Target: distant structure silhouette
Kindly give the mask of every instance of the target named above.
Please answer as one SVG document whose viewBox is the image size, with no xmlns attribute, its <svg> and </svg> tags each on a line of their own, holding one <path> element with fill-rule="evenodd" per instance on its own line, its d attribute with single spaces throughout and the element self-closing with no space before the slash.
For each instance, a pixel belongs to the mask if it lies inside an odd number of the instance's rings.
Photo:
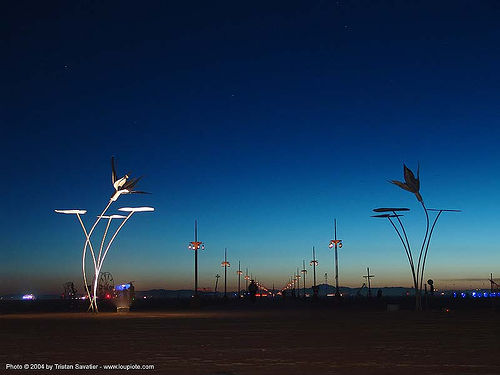
<svg viewBox="0 0 500 375">
<path fill-rule="evenodd" d="M 367 278 L 368 292 L 368 297 L 370 298 L 372 296 L 371 293 L 371 284 L 370 279 L 374 277 L 374 275 L 370 275 L 370 271 L 368 266 L 367 269 L 367 275 L 363 276 L 366 280 Z"/>
<path fill-rule="evenodd" d="M 493 274 L 491 272 L 490 276 L 490 280 L 489 278 L 490 284 L 490 292 L 493 293 L 495 292 L 495 288 L 497 290 L 499 289 L 499 285 L 495 282 L 493 278 Z"/>
<path fill-rule="evenodd" d="M 258 287 L 254 280 L 252 279 L 248 287 L 248 291 L 252 302 L 255 303 L 256 299 L 256 295 L 258 288 Z"/>
<path fill-rule="evenodd" d="M 62 297 L 64 299 L 72 299 L 76 298 L 76 295 L 77 291 L 75 287 L 73 282 L 67 282 L 63 284 L 63 287 L 64 291 Z"/>
<path fill-rule="evenodd" d="M 218 274 L 216 274 L 215 277 L 216 278 L 214 292 L 215 296 L 217 296 L 218 280 L 220 277 L 220 275 Z"/>
</svg>

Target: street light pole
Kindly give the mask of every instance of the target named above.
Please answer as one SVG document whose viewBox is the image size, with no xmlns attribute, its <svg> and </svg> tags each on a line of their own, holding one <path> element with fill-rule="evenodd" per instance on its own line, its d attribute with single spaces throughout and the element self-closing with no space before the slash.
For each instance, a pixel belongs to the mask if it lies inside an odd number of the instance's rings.
<svg viewBox="0 0 500 375">
<path fill-rule="evenodd" d="M 304 300 L 306 297 L 306 278 L 307 270 L 305 266 L 305 260 L 303 260 L 303 270 L 302 268 L 301 272 L 303 275 L 303 294 Z"/>
<path fill-rule="evenodd" d="M 297 297 L 300 297 L 300 278 L 299 267 L 297 267 L 297 275 L 296 273 L 295 278 L 297 281 Z"/>
<path fill-rule="evenodd" d="M 340 297 L 339 285 L 338 282 L 338 248 L 342 248 L 342 240 L 338 240 L 337 238 L 336 227 L 336 219 L 334 219 L 334 239 L 330 241 L 329 248 L 330 248 L 334 247 L 335 255 L 335 285 L 336 291 L 335 295 L 337 298 Z"/>
<path fill-rule="evenodd" d="M 313 297 L 316 298 L 318 297 L 319 291 L 318 287 L 316 284 L 316 267 L 318 264 L 318 262 L 315 257 L 315 248 L 314 245 L 312 249 L 313 253 L 313 258 L 310 263 L 313 267 Z"/>
<path fill-rule="evenodd" d="M 241 274 L 242 274 L 240 261 L 239 260 L 239 265 L 237 273 L 238 275 L 238 298 L 242 297 L 241 296 L 241 278 Z"/>
<path fill-rule="evenodd" d="M 203 242 L 199 241 L 198 242 L 197 233 L 197 220 L 195 220 L 195 229 L 194 231 L 195 237 L 194 241 L 189 243 L 188 248 L 194 251 L 194 265 L 195 271 L 194 280 L 195 282 L 194 295 L 197 299 L 198 295 L 198 251 L 199 249 L 204 250 L 204 246 Z"/>
<path fill-rule="evenodd" d="M 245 291 L 248 292 L 248 281 L 250 277 L 249 278 L 248 272 L 248 268 L 246 268 L 246 273 L 244 277 L 245 281 Z"/>
<path fill-rule="evenodd" d="M 227 267 L 231 266 L 230 265 L 230 264 L 227 260 L 227 248 L 225 248 L 225 253 L 224 260 L 221 264 L 224 268 L 224 297 L 226 300 L 227 296 Z"/>
<path fill-rule="evenodd" d="M 198 294 L 198 256 L 197 249 L 195 249 L 195 255 L 194 253 L 195 259 L 195 295 L 197 298 Z M 195 244 L 197 241 L 197 222 L 195 219 Z"/>
</svg>

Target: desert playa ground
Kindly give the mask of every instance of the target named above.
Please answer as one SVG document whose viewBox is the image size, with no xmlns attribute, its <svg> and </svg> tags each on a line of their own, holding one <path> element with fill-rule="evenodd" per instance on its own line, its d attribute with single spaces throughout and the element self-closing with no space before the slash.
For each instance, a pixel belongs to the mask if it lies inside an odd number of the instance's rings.
<svg viewBox="0 0 500 375">
<path fill-rule="evenodd" d="M 5 370 L 5 364 L 45 363 L 74 364 L 154 364 L 155 370 L 78 370 L 85 373 L 234 374 L 500 374 L 500 332 L 498 311 L 488 310 L 415 313 L 411 311 L 348 311 L 329 308 L 303 309 L 195 310 L 156 312 L 104 313 L 97 315 L 85 313 L 0 314 L 1 373 L 25 373 L 23 370 Z M 30 370 L 26 373 L 75 373 L 71 371 Z"/>
</svg>

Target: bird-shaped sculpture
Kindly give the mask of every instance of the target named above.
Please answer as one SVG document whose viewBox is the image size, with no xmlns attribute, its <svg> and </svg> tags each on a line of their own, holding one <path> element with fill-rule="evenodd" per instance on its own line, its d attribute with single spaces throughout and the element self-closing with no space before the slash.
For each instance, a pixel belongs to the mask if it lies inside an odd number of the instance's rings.
<svg viewBox="0 0 500 375">
<path fill-rule="evenodd" d="M 394 180 L 390 180 L 391 183 L 394 184 L 407 191 L 414 193 L 419 202 L 423 203 L 423 199 L 419 191 L 420 187 L 419 176 L 419 166 L 417 169 L 417 178 L 413 173 L 404 163 L 404 178 L 405 182 Z"/>
<path fill-rule="evenodd" d="M 123 176 L 122 178 L 118 179 L 116 173 L 114 157 L 111 158 L 112 176 L 112 181 L 115 192 L 111 197 L 111 201 L 116 201 L 121 194 L 151 194 L 146 192 L 141 191 L 133 190 L 138 181 L 142 178 L 142 176 L 137 178 L 130 178 L 128 173 Z"/>
</svg>

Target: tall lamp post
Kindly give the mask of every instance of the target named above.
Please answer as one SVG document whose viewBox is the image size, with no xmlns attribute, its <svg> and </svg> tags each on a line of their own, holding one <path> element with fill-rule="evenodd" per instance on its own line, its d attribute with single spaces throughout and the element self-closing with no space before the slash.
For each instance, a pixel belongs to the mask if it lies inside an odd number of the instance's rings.
<svg viewBox="0 0 500 375">
<path fill-rule="evenodd" d="M 227 260 L 227 248 L 225 248 L 224 259 L 224 260 L 221 264 L 222 267 L 224 267 L 224 298 L 227 298 L 227 267 L 230 267 L 230 263 Z"/>
<path fill-rule="evenodd" d="M 312 249 L 313 254 L 313 258 L 310 263 L 313 267 L 313 296 L 316 298 L 318 295 L 318 288 L 316 284 L 316 267 L 318 264 L 318 262 L 316 258 L 315 257 L 315 250 L 314 245 Z"/>
<path fill-rule="evenodd" d="M 303 270 L 302 268 L 301 272 L 303 275 L 303 297 L 306 298 L 306 278 L 307 270 L 305 266 L 305 260 L 303 260 Z"/>
<path fill-rule="evenodd" d="M 336 219 L 334 219 L 334 239 L 330 241 L 329 245 L 329 249 L 334 248 L 335 252 L 335 286 L 336 290 L 335 295 L 337 298 L 340 297 L 339 287 L 338 280 L 338 248 L 342 248 L 342 240 L 338 239 L 337 240 L 336 223 Z"/>
<path fill-rule="evenodd" d="M 246 273 L 244 277 L 245 281 L 245 291 L 248 292 L 248 281 L 250 278 L 250 276 L 248 274 L 248 268 L 246 268 Z"/>
<path fill-rule="evenodd" d="M 301 277 L 299 272 L 299 268 L 297 266 L 296 271 L 295 277 L 296 283 L 297 293 L 297 297 L 300 297 L 300 279 Z"/>
<path fill-rule="evenodd" d="M 237 272 L 238 276 L 238 298 L 242 297 L 241 296 L 241 276 L 242 274 L 240 260 L 238 263 L 238 268 Z"/>
<path fill-rule="evenodd" d="M 195 220 L 195 229 L 194 231 L 195 237 L 194 241 L 190 242 L 187 248 L 194 251 L 194 269 L 195 267 L 194 273 L 195 271 L 194 280 L 195 282 L 194 295 L 196 299 L 198 296 L 198 250 L 204 250 L 204 243 L 200 241 L 198 241 L 197 230 L 197 220 Z"/>
</svg>

